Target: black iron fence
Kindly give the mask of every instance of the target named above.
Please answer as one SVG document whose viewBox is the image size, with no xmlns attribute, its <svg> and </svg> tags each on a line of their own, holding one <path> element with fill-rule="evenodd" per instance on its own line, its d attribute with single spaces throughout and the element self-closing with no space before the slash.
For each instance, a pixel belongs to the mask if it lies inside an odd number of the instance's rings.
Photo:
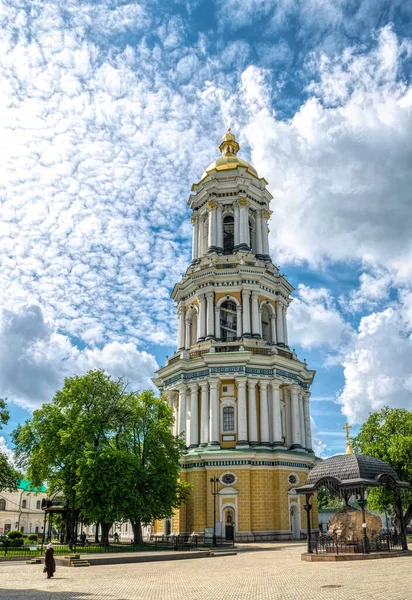
<svg viewBox="0 0 412 600">
<path fill-rule="evenodd" d="M 382 532 L 379 536 L 373 539 L 366 538 L 354 539 L 337 539 L 337 537 L 326 534 L 312 535 L 310 546 L 312 552 L 318 554 L 349 554 L 353 553 L 356 554 L 380 552 L 397 552 L 402 551 L 402 542 L 401 537 L 398 533 Z"/>
<path fill-rule="evenodd" d="M 84 554 L 153 551 L 167 550 L 176 551 L 194 550 L 208 548 L 212 547 L 212 538 L 208 538 L 203 536 L 185 536 L 177 535 L 175 536 L 154 536 L 148 541 L 138 544 L 127 542 L 110 542 L 106 544 L 85 541 L 84 543 L 78 543 L 71 545 L 67 544 L 53 543 L 54 555 Z M 0 542 L 0 556 L 11 557 L 35 557 L 42 556 L 45 552 L 47 543 L 43 544 L 41 542 L 26 542 L 21 540 L 17 543 L 11 540 L 4 540 Z M 216 547 L 234 547 L 234 541 L 216 538 Z"/>
</svg>

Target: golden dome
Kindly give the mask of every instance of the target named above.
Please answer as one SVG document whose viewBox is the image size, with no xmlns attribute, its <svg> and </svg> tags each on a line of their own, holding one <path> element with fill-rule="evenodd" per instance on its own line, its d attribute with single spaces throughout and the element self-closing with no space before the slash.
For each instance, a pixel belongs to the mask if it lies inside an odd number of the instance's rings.
<svg viewBox="0 0 412 600">
<path fill-rule="evenodd" d="M 240 147 L 235 137 L 231 132 L 230 127 L 227 133 L 223 136 L 222 141 L 219 147 L 223 156 L 215 160 L 205 171 L 199 183 L 205 179 L 209 173 L 215 170 L 217 171 L 232 170 L 242 166 L 252 175 L 257 178 L 259 178 L 257 172 L 251 164 L 242 159 L 237 157 L 237 152 L 239 151 Z"/>
</svg>

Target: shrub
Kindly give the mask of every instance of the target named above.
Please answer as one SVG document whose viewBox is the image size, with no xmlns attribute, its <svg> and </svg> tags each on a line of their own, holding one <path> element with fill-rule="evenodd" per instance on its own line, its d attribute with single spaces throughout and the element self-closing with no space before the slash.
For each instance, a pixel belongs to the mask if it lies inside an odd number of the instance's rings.
<svg viewBox="0 0 412 600">
<path fill-rule="evenodd" d="M 35 543 L 38 539 L 38 535 L 36 534 L 31 534 L 28 536 L 28 540 L 31 541 L 35 541 Z"/>
<path fill-rule="evenodd" d="M 17 530 L 12 530 L 7 533 L 9 540 L 14 540 L 19 539 L 23 537 L 23 533 L 21 531 Z"/>
<path fill-rule="evenodd" d="M 10 547 L 19 547 L 24 545 L 24 539 L 22 538 L 16 538 L 18 539 L 13 539 L 9 541 L 8 540 L 7 546 Z"/>
</svg>

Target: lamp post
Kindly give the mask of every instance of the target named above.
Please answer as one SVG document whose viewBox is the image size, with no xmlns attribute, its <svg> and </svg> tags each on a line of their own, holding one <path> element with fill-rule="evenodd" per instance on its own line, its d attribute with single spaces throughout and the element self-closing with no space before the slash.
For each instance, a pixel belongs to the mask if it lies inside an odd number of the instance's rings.
<svg viewBox="0 0 412 600">
<path fill-rule="evenodd" d="M 215 476 L 210 479 L 211 487 L 211 492 L 213 496 L 213 538 L 212 545 L 216 547 L 216 498 L 218 494 L 218 488 L 219 478 Z"/>
</svg>

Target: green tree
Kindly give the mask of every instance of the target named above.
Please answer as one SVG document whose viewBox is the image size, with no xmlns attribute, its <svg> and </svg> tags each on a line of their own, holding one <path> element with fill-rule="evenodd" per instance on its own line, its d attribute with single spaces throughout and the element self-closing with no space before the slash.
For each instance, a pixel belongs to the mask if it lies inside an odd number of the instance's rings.
<svg viewBox="0 0 412 600">
<path fill-rule="evenodd" d="M 132 522 L 135 543 L 141 543 L 141 525 L 150 523 L 155 520 L 170 517 L 174 509 L 183 504 L 192 487 L 188 483 L 179 480 L 180 464 L 179 460 L 184 448 L 184 441 L 176 437 L 171 433 L 173 422 L 173 412 L 164 398 L 157 398 L 150 389 L 137 395 L 130 404 L 130 411 L 129 426 L 125 437 L 127 441 L 127 451 L 131 457 L 130 467 L 129 500 L 125 517 Z"/>
<path fill-rule="evenodd" d="M 70 529 L 73 538 L 75 512 L 80 511 L 85 521 L 100 523 L 103 541 L 107 541 L 109 529 L 115 521 L 131 520 L 136 541 L 141 542 L 141 524 L 170 516 L 174 508 L 183 502 L 190 488 L 188 484 L 178 480 L 183 442 L 172 434 L 173 412 L 164 398 L 156 398 L 151 390 L 138 393 L 130 392 L 123 379 L 114 380 L 102 371 L 91 371 L 83 376 L 66 379 L 62 390 L 56 393 L 51 403 L 34 412 L 33 417 L 13 432 L 17 463 L 26 470 L 28 476 L 36 486 L 47 480 L 50 492 L 62 491 L 70 509 Z"/>
<path fill-rule="evenodd" d="M 114 380 L 101 370 L 94 370 L 83 376 L 77 376 L 65 379 L 63 389 L 56 393 L 51 403 L 45 404 L 38 410 L 34 412 L 32 418 L 16 428 L 13 434 L 17 464 L 24 469 L 35 486 L 39 486 L 46 480 L 50 492 L 62 491 L 69 509 L 69 517 L 68 530 L 72 539 L 74 535 L 74 523 L 76 511 L 82 508 L 77 496 L 86 458 L 92 448 L 96 452 L 118 436 L 124 428 L 125 407 L 130 394 L 123 379 Z M 109 522 L 107 517 L 104 521 L 107 527 Z"/>
<path fill-rule="evenodd" d="M 18 483 L 21 476 L 12 465 L 4 452 L 0 452 L 0 490 L 16 491 Z M 6 399 L 0 399 L 0 430 L 9 422 L 9 412 L 6 407 L 7 407 Z"/>
<path fill-rule="evenodd" d="M 400 480 L 408 482 L 412 485 L 412 412 L 405 409 L 392 409 L 385 406 L 381 411 L 371 414 L 361 428 L 359 434 L 353 439 L 353 447 L 355 451 L 378 458 L 390 464 L 396 471 Z M 368 498 L 368 503 L 374 510 L 383 511 L 386 507 L 399 524 L 399 515 L 396 503 L 395 493 L 388 492 L 381 488 L 377 488 L 370 491 Z M 412 517 L 412 489 L 410 488 L 402 493 L 403 506 L 405 523 L 409 523 Z"/>
</svg>

